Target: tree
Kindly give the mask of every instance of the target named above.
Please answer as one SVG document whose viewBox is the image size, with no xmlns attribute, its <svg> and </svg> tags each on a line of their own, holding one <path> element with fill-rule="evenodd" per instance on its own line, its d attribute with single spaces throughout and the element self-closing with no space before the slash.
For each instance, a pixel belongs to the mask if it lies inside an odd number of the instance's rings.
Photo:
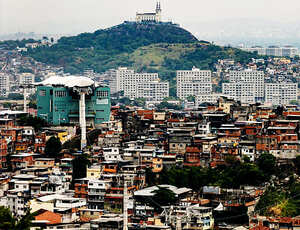
<svg viewBox="0 0 300 230">
<path fill-rule="evenodd" d="M 158 186 L 158 189 L 153 192 L 154 194 L 153 198 L 152 199 L 152 205 L 156 208 L 160 209 L 163 206 L 168 206 L 174 204 L 176 201 L 176 197 L 174 192 L 167 188 L 165 188 Z"/>
<path fill-rule="evenodd" d="M 124 97 L 120 99 L 119 102 L 125 105 L 130 105 L 131 103 L 131 102 L 130 98 L 126 97 Z"/>
<path fill-rule="evenodd" d="M 62 148 L 62 145 L 60 139 L 58 137 L 52 136 L 46 143 L 45 150 L 45 154 L 50 157 L 56 158 L 57 156 L 60 152 Z"/>
<path fill-rule="evenodd" d="M 298 101 L 296 100 L 291 100 L 290 103 L 292 105 L 299 105 Z"/>
<path fill-rule="evenodd" d="M 0 206 L 0 229 L 2 230 L 6 229 L 13 230 L 29 230 L 31 226 L 31 222 L 34 218 L 32 213 L 31 215 L 29 209 L 24 217 L 23 217 L 19 220 L 12 216 L 12 214 L 9 209 L 2 206 Z"/>
<path fill-rule="evenodd" d="M 271 154 L 267 153 L 263 153 L 257 160 L 257 162 L 256 162 L 259 168 L 265 175 L 269 177 L 269 176 L 273 175 L 276 171 L 276 158 Z"/>
<path fill-rule="evenodd" d="M 88 158 L 88 155 L 84 154 L 82 155 L 81 155 L 72 160 L 73 171 L 72 172 L 72 183 L 74 184 L 75 179 L 77 179 L 86 177 L 87 167 L 87 166 L 91 165 L 91 163 Z"/>
<path fill-rule="evenodd" d="M 298 156 L 294 159 L 294 163 L 296 170 L 297 174 L 300 175 L 300 155 Z"/>
<path fill-rule="evenodd" d="M 191 95 L 190 94 L 187 98 L 188 102 L 195 102 L 195 96 Z"/>
<path fill-rule="evenodd" d="M 47 122 L 43 119 L 39 117 L 34 117 L 31 115 L 24 115 L 19 118 L 18 123 L 21 126 L 30 126 L 34 127 L 35 131 L 37 131 L 41 129 L 42 127 L 46 127 L 48 126 Z"/>
<path fill-rule="evenodd" d="M 182 106 L 174 104 L 173 104 L 166 102 L 162 101 L 164 102 L 162 102 L 156 106 L 158 110 L 171 109 L 177 110 L 181 110 L 183 109 Z"/>
<path fill-rule="evenodd" d="M 15 100 L 23 100 L 24 96 L 22 94 L 16 93 L 9 93 L 8 95 L 8 99 Z"/>
<path fill-rule="evenodd" d="M 136 98 L 133 103 L 134 106 L 144 107 L 146 103 L 146 99 L 144 98 Z"/>
</svg>

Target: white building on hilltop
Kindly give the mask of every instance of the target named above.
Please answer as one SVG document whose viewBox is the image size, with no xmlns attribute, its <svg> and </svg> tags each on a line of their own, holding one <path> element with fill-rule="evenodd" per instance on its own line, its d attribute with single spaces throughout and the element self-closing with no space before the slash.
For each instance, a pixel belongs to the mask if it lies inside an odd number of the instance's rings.
<svg viewBox="0 0 300 230">
<path fill-rule="evenodd" d="M 161 7 L 160 2 L 157 2 L 156 9 L 156 11 L 151 13 L 136 13 L 136 21 L 137 23 L 150 22 L 155 22 L 157 23 L 162 21 L 161 18 Z"/>
<path fill-rule="evenodd" d="M 191 70 L 183 70 L 177 71 L 176 82 L 177 80 L 177 96 L 181 99 L 185 100 L 188 96 L 207 95 L 212 93 L 211 71 L 207 70 L 201 70 L 197 68 L 193 67 L 193 69 Z"/>
</svg>

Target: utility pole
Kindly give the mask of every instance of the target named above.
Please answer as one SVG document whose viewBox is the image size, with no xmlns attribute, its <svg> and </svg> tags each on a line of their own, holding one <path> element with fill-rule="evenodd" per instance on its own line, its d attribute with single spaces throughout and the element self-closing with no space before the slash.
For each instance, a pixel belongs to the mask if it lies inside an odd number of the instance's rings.
<svg viewBox="0 0 300 230">
<path fill-rule="evenodd" d="M 24 111 L 26 114 L 27 110 L 27 92 L 26 85 L 23 89 L 24 99 Z"/>
<path fill-rule="evenodd" d="M 85 105 L 85 94 L 87 94 L 83 91 L 80 92 L 79 110 L 80 114 L 79 121 L 80 119 L 81 135 L 81 150 L 83 150 L 86 146 L 87 142 L 86 137 L 86 126 Z"/>
<path fill-rule="evenodd" d="M 124 178 L 124 185 L 123 202 L 123 230 L 128 230 L 128 205 L 127 194 L 128 196 L 127 191 L 127 183 L 125 177 Z"/>
</svg>

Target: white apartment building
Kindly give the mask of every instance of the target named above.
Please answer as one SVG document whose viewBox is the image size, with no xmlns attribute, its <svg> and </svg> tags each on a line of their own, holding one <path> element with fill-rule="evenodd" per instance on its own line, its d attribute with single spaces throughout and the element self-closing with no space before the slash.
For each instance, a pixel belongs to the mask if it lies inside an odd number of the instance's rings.
<svg viewBox="0 0 300 230">
<path fill-rule="evenodd" d="M 9 86 L 10 88 L 9 79 L 9 75 L 8 75 L 4 73 L 0 73 L 0 96 L 7 96 L 9 92 Z"/>
<path fill-rule="evenodd" d="M 104 73 L 99 76 L 97 80 L 100 84 L 108 84 L 110 89 L 111 94 L 117 93 L 118 92 L 117 87 L 117 76 L 116 78 L 117 70 L 115 69 L 109 69 Z"/>
<path fill-rule="evenodd" d="M 231 83 L 223 83 L 226 85 L 222 88 L 224 89 L 223 94 L 234 97 L 238 97 L 243 94 L 245 94 L 245 96 L 254 90 L 254 97 L 255 101 L 263 101 L 264 97 L 264 72 L 262 71 L 245 70 L 243 71 L 230 71 L 229 74 L 229 82 Z M 248 91 L 243 93 L 232 91 L 235 90 L 240 91 L 242 90 L 242 88 Z M 251 88 L 252 89 L 247 89 L 248 85 L 253 85 L 254 89 L 250 86 Z M 239 100 L 244 101 L 246 101 L 239 98 L 237 98 Z M 250 100 L 245 100 L 248 101 L 252 101 L 252 99 L 248 99 Z M 242 85 L 245 84 L 245 86 Z M 232 84 L 231 86 L 229 85 Z"/>
<path fill-rule="evenodd" d="M 260 55 L 279 56 L 290 57 L 294 57 L 299 54 L 299 52 L 298 48 L 291 46 L 277 47 L 279 46 L 270 46 L 266 48 L 265 47 L 255 46 L 257 47 L 252 47 L 240 48 L 243 50 L 249 52 L 256 52 Z"/>
<path fill-rule="evenodd" d="M 185 99 L 189 96 L 193 96 L 205 94 L 211 94 L 212 92 L 211 71 L 207 70 L 201 70 L 195 67 L 191 70 L 183 70 L 177 71 L 176 82 L 177 80 L 177 96 L 181 99 Z"/>
<path fill-rule="evenodd" d="M 274 105 L 290 104 L 291 101 L 297 100 L 297 92 L 298 88 L 297 83 L 290 83 L 283 82 L 279 83 L 269 83 L 265 84 L 265 102 L 267 103 L 271 103 Z"/>
<path fill-rule="evenodd" d="M 217 103 L 219 98 L 226 95 L 222 94 L 214 93 L 212 94 L 205 94 L 197 95 L 195 98 L 195 103 L 197 107 L 203 103 L 213 103 L 211 104 Z"/>
<path fill-rule="evenodd" d="M 133 69 L 128 69 L 125 67 L 119 67 L 116 74 L 116 79 L 117 91 L 123 91 L 125 97 L 133 98 L 137 98 L 137 85 L 140 83 L 144 82 L 148 82 L 159 81 L 159 78 L 157 73 L 135 73 Z"/>
<path fill-rule="evenodd" d="M 255 85 L 252 83 L 223 83 L 222 88 L 222 90 L 223 94 L 232 98 L 236 101 L 240 101 L 242 103 L 254 103 L 255 101 L 255 90 L 256 92 Z"/>
<path fill-rule="evenodd" d="M 88 206 L 90 209 L 94 209 L 98 210 L 101 209 L 101 211 L 104 207 L 104 199 L 106 191 L 109 187 L 109 182 L 107 181 L 105 181 L 93 179 L 94 180 L 89 180 L 88 185 Z"/>
<path fill-rule="evenodd" d="M 22 85 L 27 85 L 35 83 L 35 75 L 31 73 L 23 73 L 18 76 L 19 84 Z"/>
<path fill-rule="evenodd" d="M 111 147 L 107 148 L 103 148 L 103 154 L 105 161 L 119 161 L 123 160 L 121 154 L 120 156 L 119 148 L 117 147 Z"/>
<path fill-rule="evenodd" d="M 148 101 L 162 101 L 164 98 L 169 97 L 169 82 L 151 81 L 147 82 L 141 82 L 137 84 L 137 97 L 140 98 L 144 98 Z"/>
</svg>

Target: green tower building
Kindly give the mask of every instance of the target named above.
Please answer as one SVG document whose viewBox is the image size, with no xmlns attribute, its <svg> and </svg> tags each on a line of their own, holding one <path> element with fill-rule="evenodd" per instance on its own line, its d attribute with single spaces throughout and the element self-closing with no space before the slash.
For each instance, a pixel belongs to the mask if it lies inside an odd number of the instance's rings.
<svg viewBox="0 0 300 230">
<path fill-rule="evenodd" d="M 59 77 L 53 76 L 38 84 L 37 89 L 37 116 L 47 120 L 50 124 L 57 125 L 70 124 L 79 125 L 80 121 L 80 106 L 84 106 L 85 110 L 86 126 L 91 127 L 97 127 L 97 125 L 110 120 L 110 110 L 111 106 L 110 95 L 110 89 L 105 86 L 100 86 L 90 79 L 85 77 L 75 76 Z M 81 104 L 80 100 L 83 98 L 85 104 Z M 84 97 L 81 97 L 83 93 Z"/>
</svg>

